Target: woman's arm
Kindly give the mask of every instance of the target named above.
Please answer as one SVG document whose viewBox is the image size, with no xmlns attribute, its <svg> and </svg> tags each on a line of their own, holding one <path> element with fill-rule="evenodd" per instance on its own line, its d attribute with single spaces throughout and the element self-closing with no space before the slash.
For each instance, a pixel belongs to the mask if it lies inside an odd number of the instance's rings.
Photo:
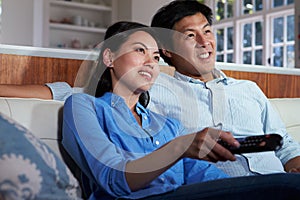
<svg viewBox="0 0 300 200">
<path fill-rule="evenodd" d="M 154 180 L 180 160 L 185 157 L 205 160 L 234 160 L 235 158 L 231 153 L 216 142 L 219 137 L 232 145 L 236 142 L 230 133 L 219 131 L 212 131 L 208 128 L 196 133 L 180 136 L 172 140 L 153 152 L 142 157 L 134 160 L 124 157 L 123 152 L 112 143 L 108 138 L 104 130 L 101 126 L 95 110 L 95 98 L 84 94 L 74 95 L 66 101 L 64 108 L 63 145 L 72 157 L 91 180 L 95 180 L 100 185 L 109 193 L 114 196 L 120 196 L 115 191 L 137 191 L 147 186 Z M 96 103 L 100 106 L 100 102 Z M 125 176 L 121 175 L 125 172 Z"/>
<path fill-rule="evenodd" d="M 42 85 L 20 85 L 4 84 L 0 84 L 0 96 L 3 97 L 11 97 L 30 98 L 35 98 L 48 99 L 52 99 L 52 95 L 51 91 L 48 86 Z"/>
<path fill-rule="evenodd" d="M 235 146 L 239 145 L 237 141 L 233 137 L 230 133 L 208 128 L 207 128 L 199 132 L 178 137 L 174 139 L 157 150 L 141 158 L 127 163 L 126 168 L 126 179 L 128 184 L 132 191 L 138 190 L 148 185 L 152 181 L 175 164 L 179 160 L 185 157 L 196 159 L 206 160 L 213 161 L 224 161 L 229 160 L 234 161 L 235 159 L 234 155 L 217 143 L 217 139 L 221 138 L 223 140 Z"/>
</svg>

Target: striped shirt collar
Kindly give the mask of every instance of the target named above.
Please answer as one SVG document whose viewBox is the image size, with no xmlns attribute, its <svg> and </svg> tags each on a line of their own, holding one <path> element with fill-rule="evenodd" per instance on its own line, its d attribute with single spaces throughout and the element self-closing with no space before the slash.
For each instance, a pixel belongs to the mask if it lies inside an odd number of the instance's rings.
<svg viewBox="0 0 300 200">
<path fill-rule="evenodd" d="M 182 81 L 194 83 L 199 84 L 204 84 L 202 85 L 206 84 L 202 81 L 198 79 L 195 79 L 189 76 L 184 75 L 177 71 L 175 71 L 174 76 L 177 79 Z M 213 81 L 219 82 L 223 82 L 223 83 L 227 84 L 227 80 L 228 80 L 227 76 L 220 70 L 216 68 L 214 68 L 213 72 L 212 72 L 215 79 Z"/>
</svg>

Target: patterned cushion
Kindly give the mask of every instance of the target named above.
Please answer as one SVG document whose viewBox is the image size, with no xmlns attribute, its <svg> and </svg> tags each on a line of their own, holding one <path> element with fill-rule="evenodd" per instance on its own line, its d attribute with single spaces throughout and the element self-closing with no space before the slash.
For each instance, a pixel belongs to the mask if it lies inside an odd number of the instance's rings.
<svg viewBox="0 0 300 200">
<path fill-rule="evenodd" d="M 5 116 L 0 114 L 0 199 L 79 199 L 81 194 L 80 192 L 80 188 L 77 181 L 61 159 L 59 159 L 53 151 L 49 147 L 23 127 Z"/>
</svg>

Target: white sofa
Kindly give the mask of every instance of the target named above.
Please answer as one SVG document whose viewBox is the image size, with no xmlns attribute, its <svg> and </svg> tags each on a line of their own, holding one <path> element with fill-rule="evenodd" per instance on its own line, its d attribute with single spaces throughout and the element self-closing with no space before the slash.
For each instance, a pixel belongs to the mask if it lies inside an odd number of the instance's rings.
<svg viewBox="0 0 300 200">
<path fill-rule="evenodd" d="M 18 122 L 44 141 L 47 144 L 61 157 L 63 157 L 60 150 L 59 143 L 61 135 L 62 115 L 63 106 L 63 102 L 59 101 L 22 98 L 0 98 L 0 111 L 4 114 Z M 286 126 L 288 131 L 292 136 L 296 140 L 300 142 L 300 119 L 299 115 L 300 111 L 300 98 L 276 98 L 270 100 L 272 104 L 278 112 Z"/>
</svg>

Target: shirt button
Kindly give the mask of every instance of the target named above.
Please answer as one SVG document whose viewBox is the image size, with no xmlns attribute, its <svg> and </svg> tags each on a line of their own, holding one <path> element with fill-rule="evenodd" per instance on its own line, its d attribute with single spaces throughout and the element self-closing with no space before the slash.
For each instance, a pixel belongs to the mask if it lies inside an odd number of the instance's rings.
<svg viewBox="0 0 300 200">
<path fill-rule="evenodd" d="M 147 120 L 147 116 L 144 116 L 144 119 Z"/>
<path fill-rule="evenodd" d="M 155 142 L 156 145 L 159 145 L 160 143 L 157 139 Z"/>
</svg>

